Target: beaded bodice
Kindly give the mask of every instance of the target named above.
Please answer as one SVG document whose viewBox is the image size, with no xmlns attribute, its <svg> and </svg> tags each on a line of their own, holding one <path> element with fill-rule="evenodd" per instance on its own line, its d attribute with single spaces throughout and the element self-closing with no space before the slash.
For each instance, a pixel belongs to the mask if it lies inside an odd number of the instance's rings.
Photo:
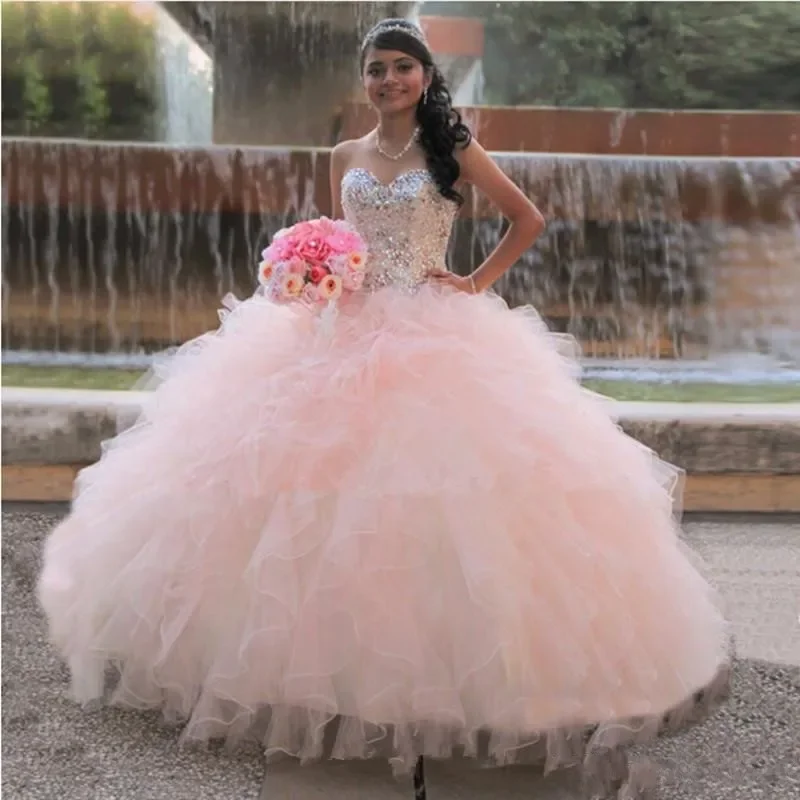
<svg viewBox="0 0 800 800">
<path fill-rule="evenodd" d="M 360 168 L 347 170 L 342 182 L 342 204 L 346 219 L 354 225 L 366 242 L 369 250 L 365 288 L 373 290 L 390 285 L 400 289 L 412 290 L 424 281 L 431 270 L 444 268 L 447 247 L 457 207 L 454 203 L 442 197 L 428 171 L 424 169 L 413 169 L 400 174 L 390 184 L 382 184 L 370 171 Z"/>
</svg>

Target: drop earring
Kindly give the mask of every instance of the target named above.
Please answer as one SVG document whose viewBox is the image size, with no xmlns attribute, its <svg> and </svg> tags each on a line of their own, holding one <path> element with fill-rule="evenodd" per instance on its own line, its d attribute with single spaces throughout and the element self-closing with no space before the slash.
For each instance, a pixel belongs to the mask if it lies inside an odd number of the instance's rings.
<svg viewBox="0 0 800 800">
<path fill-rule="evenodd" d="M 422 97 L 422 105 L 426 105 L 427 104 L 428 92 L 428 88 L 426 87 L 423 92 Z"/>
</svg>

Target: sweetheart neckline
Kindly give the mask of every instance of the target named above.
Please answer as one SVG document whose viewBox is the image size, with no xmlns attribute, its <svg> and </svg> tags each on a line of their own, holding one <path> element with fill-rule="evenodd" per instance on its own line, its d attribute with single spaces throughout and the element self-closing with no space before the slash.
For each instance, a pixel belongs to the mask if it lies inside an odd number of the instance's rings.
<svg viewBox="0 0 800 800">
<path fill-rule="evenodd" d="M 387 183 L 381 180 L 369 169 L 362 167 L 351 167 L 344 173 L 342 181 L 351 173 L 356 172 L 360 172 L 364 173 L 368 176 L 380 187 L 386 189 L 392 188 L 400 179 L 406 176 L 417 173 L 424 173 L 426 177 L 430 177 L 429 169 L 423 168 L 413 168 L 402 171 L 395 176 L 392 180 Z"/>
</svg>

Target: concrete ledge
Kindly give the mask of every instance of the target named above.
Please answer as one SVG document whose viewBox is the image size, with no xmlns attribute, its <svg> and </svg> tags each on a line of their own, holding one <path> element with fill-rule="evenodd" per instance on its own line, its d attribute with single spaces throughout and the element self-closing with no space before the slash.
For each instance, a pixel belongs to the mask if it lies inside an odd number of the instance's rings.
<svg viewBox="0 0 800 800">
<path fill-rule="evenodd" d="M 719 405 L 664 403 L 610 403 L 613 412 L 626 432 L 687 472 L 685 508 L 692 511 L 727 511 L 800 512 L 800 404 L 755 405 Z M 4 388 L 3 392 L 2 448 L 4 501 L 65 501 L 71 498 L 73 480 L 80 469 L 100 458 L 102 442 L 115 434 L 119 423 L 132 423 L 148 398 L 148 393 Z"/>
<path fill-rule="evenodd" d="M 800 475 L 779 475 L 691 474 L 686 477 L 683 507 L 686 512 L 769 513 L 800 513 Z M 46 503 L 71 501 L 75 476 L 86 464 L 68 465 L 12 464 L 2 466 L 2 498 L 4 502 Z"/>
<path fill-rule="evenodd" d="M 627 433 L 653 450 L 666 460 L 683 468 L 690 474 L 800 474 L 800 405 L 744 406 L 739 409 L 723 405 L 694 408 L 694 404 L 638 404 L 622 404 L 620 422 Z"/>
<path fill-rule="evenodd" d="M 147 398 L 144 393 L 11 388 L 2 391 L 2 464 L 63 464 L 90 463 L 100 458 L 100 443 L 116 434 L 119 420 L 128 415 L 131 420 L 135 419 Z"/>
</svg>

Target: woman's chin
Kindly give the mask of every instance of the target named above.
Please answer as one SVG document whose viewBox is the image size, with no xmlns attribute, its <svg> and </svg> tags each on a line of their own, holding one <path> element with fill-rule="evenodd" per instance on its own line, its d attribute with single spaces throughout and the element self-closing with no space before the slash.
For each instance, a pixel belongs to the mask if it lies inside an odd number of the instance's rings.
<svg viewBox="0 0 800 800">
<path fill-rule="evenodd" d="M 414 104 L 410 102 L 408 96 L 403 96 L 395 98 L 381 100 L 377 110 L 384 114 L 397 114 L 409 111 L 414 108 Z"/>
</svg>

